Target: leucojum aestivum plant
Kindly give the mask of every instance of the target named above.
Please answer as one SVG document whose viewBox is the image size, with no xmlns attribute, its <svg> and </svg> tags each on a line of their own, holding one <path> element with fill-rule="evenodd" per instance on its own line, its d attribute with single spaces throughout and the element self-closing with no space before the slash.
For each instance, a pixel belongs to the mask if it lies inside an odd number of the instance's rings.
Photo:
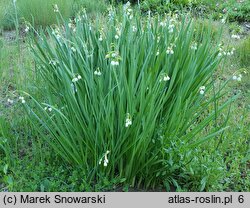
<svg viewBox="0 0 250 208">
<path fill-rule="evenodd" d="M 180 161 L 186 161 L 186 154 L 191 154 L 195 147 L 215 137 L 224 131 L 226 125 L 215 126 L 201 138 L 200 134 L 207 125 L 212 123 L 220 112 L 230 101 L 218 106 L 218 100 L 222 95 L 221 90 L 213 91 L 213 75 L 221 60 L 219 47 L 212 43 L 210 32 L 201 28 L 199 32 L 203 34 L 196 37 L 193 22 L 187 18 L 169 15 L 163 17 L 149 16 L 142 19 L 127 5 L 121 15 L 116 14 L 115 10 L 111 8 L 106 18 L 96 18 L 94 22 L 84 12 L 64 24 L 52 27 L 34 37 L 32 48 L 36 60 L 38 76 L 44 81 L 41 87 L 44 97 L 38 99 L 28 94 L 23 97 L 30 97 L 29 101 L 23 103 L 41 136 L 69 164 L 76 167 L 81 167 L 86 173 L 90 182 L 97 181 L 104 177 L 110 179 L 119 178 L 126 184 L 137 187 L 152 188 L 162 183 L 172 177 L 173 172 L 181 171 Z M 208 106 L 215 106 L 209 114 L 203 115 Z M 197 122 L 201 115 L 203 119 Z"/>
</svg>

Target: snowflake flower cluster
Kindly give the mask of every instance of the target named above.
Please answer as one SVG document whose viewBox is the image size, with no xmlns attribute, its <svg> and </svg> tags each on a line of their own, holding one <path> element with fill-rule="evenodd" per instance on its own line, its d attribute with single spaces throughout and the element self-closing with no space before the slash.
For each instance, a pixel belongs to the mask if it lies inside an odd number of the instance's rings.
<svg viewBox="0 0 250 208">
<path fill-rule="evenodd" d="M 132 118 L 130 114 L 128 112 L 125 120 L 125 127 L 127 128 L 132 125 Z"/>
<path fill-rule="evenodd" d="M 55 13 L 59 13 L 59 8 L 57 4 L 54 4 L 53 7 Z"/>
<path fill-rule="evenodd" d="M 131 5 L 129 1 L 123 6 L 123 9 L 128 18 L 131 19 L 133 18 L 133 10 L 131 9 Z"/>
<path fill-rule="evenodd" d="M 108 16 L 109 20 L 110 20 L 114 19 L 115 15 L 115 11 L 111 5 L 108 9 Z"/>
<path fill-rule="evenodd" d="M 82 78 L 80 75 L 78 75 L 76 76 L 72 79 L 73 84 L 74 83 L 78 81 Z"/>
<path fill-rule="evenodd" d="M 171 45 L 167 47 L 166 53 L 171 55 L 175 53 L 174 52 L 173 48 L 177 46 L 174 44 L 169 44 Z"/>
<path fill-rule="evenodd" d="M 102 74 L 99 68 L 99 67 L 94 71 L 94 75 L 99 76 L 103 75 Z"/>
<path fill-rule="evenodd" d="M 46 107 L 48 106 L 44 107 L 44 110 L 47 111 L 47 109 L 50 113 L 52 110 L 52 108 L 50 107 Z"/>
<path fill-rule="evenodd" d="M 24 98 L 25 97 L 20 96 L 19 99 L 21 102 L 22 103 L 24 104 L 26 102 Z"/>
<path fill-rule="evenodd" d="M 115 39 L 119 39 L 121 35 L 121 26 L 117 26 L 116 28 L 116 32 Z"/>
<path fill-rule="evenodd" d="M 234 80 L 241 81 L 242 77 L 242 75 L 241 74 L 237 75 L 239 76 L 235 75 L 231 78 Z"/>
<path fill-rule="evenodd" d="M 55 27 L 57 28 L 52 29 L 52 35 L 53 35 L 58 39 L 62 38 L 62 35 L 59 27 Z"/>
<path fill-rule="evenodd" d="M 196 42 L 193 42 L 190 47 L 192 50 L 197 50 L 198 46 Z"/>
<path fill-rule="evenodd" d="M 173 33 L 174 32 L 174 28 L 177 26 L 175 26 L 176 22 L 176 18 L 178 18 L 178 15 L 176 16 L 176 15 L 169 18 L 167 18 L 159 23 L 160 26 L 162 27 L 166 27 L 168 24 L 168 31 L 169 33 Z"/>
<path fill-rule="evenodd" d="M 119 64 L 119 60 L 122 58 L 119 56 L 119 52 L 117 51 L 111 51 L 113 52 L 109 52 L 105 57 L 107 59 L 111 59 L 111 65 L 116 66 L 120 65 Z"/>
<path fill-rule="evenodd" d="M 231 38 L 238 40 L 240 39 L 240 35 L 236 34 L 232 34 Z"/>
<path fill-rule="evenodd" d="M 104 156 L 101 156 L 103 157 L 99 160 L 99 164 L 100 166 L 103 160 L 103 165 L 106 167 L 109 161 L 107 157 L 107 156 L 110 152 L 108 149 L 105 154 L 104 152 Z"/>
<path fill-rule="evenodd" d="M 199 92 L 202 96 L 205 92 L 205 86 L 201 86 L 199 89 Z"/>
<path fill-rule="evenodd" d="M 76 27 L 75 18 L 74 20 L 70 19 L 68 25 L 69 28 L 72 29 L 73 32 L 76 32 Z"/>
<path fill-rule="evenodd" d="M 170 80 L 170 77 L 165 73 L 164 72 L 161 76 L 159 81 L 162 82 L 162 81 L 166 82 Z"/>
<path fill-rule="evenodd" d="M 14 102 L 14 101 L 8 98 L 7 101 L 9 104 L 13 104 Z"/>
<path fill-rule="evenodd" d="M 237 49 L 233 48 L 231 50 L 227 50 L 227 51 L 223 49 L 222 45 L 220 43 L 219 47 L 219 51 L 218 55 L 219 57 L 223 55 L 225 56 L 229 56 L 233 55 L 235 50 Z"/>
</svg>

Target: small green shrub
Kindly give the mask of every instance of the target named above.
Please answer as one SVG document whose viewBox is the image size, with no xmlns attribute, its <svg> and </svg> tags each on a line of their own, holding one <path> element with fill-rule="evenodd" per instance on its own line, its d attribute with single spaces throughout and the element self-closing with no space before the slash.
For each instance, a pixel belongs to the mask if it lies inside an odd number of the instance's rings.
<svg viewBox="0 0 250 208">
<path fill-rule="evenodd" d="M 220 61 L 218 48 L 211 45 L 211 33 L 203 31 L 202 39 L 194 38 L 194 24 L 183 17 L 180 22 L 177 17 L 149 17 L 143 20 L 128 8 L 119 17 L 113 9 L 109 11 L 109 19 L 98 18 L 94 24 L 85 14 L 61 27 L 46 30 L 50 37 L 41 32 L 38 38 L 34 37 L 33 49 L 36 59 L 38 73 L 43 82 L 43 86 L 40 90 L 45 96 L 41 99 L 28 95 L 21 99 L 37 130 L 43 139 L 48 142 L 61 157 L 71 165 L 86 170 L 88 184 L 93 184 L 104 178 L 110 181 L 115 178 L 128 185 L 147 188 L 154 188 L 164 184 L 177 184 L 176 179 L 183 176 L 183 165 L 187 164 L 188 155 L 193 155 L 194 148 L 214 137 L 224 130 L 224 124 L 221 120 L 222 125 L 210 129 L 205 136 L 200 136 L 201 131 L 216 118 L 219 113 L 228 103 L 218 106 L 217 100 L 220 96 L 220 90 L 208 95 L 213 85 L 212 76 Z M 209 115 L 203 112 L 210 105 Z M 41 124 L 36 125 L 37 121 Z"/>
</svg>

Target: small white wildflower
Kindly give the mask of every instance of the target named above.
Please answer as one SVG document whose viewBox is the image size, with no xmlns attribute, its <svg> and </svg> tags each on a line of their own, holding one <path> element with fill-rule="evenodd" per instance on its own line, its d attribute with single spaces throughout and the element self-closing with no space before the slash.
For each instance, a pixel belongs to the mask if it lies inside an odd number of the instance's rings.
<svg viewBox="0 0 250 208">
<path fill-rule="evenodd" d="M 107 155 L 111 152 L 109 150 L 105 153 L 104 158 L 104 166 L 108 166 L 107 165 L 109 161 L 107 157 Z"/>
<path fill-rule="evenodd" d="M 223 25 L 226 21 L 227 20 L 223 18 L 222 20 L 221 18 L 221 23 L 223 23 Z"/>
<path fill-rule="evenodd" d="M 156 54 L 156 56 L 158 56 L 160 52 L 159 53 L 159 49 Z"/>
<path fill-rule="evenodd" d="M 237 78 L 237 81 L 241 81 L 242 77 L 241 73 Z"/>
<path fill-rule="evenodd" d="M 131 7 L 130 9 L 129 7 L 127 10 L 128 13 L 131 13 L 132 11 Z"/>
<path fill-rule="evenodd" d="M 108 161 L 104 160 L 104 166 L 106 167 L 108 163 Z"/>
<path fill-rule="evenodd" d="M 105 154 L 104 152 L 104 156 L 103 155 L 99 161 L 99 164 L 100 166 L 103 160 L 103 165 L 106 167 L 109 161 L 107 156 L 110 152 L 108 149 L 108 152 L 107 150 Z M 103 159 L 104 158 L 104 161 Z"/>
<path fill-rule="evenodd" d="M 161 42 L 160 41 L 160 36 L 157 36 L 157 43 Z"/>
<path fill-rule="evenodd" d="M 163 79 L 163 81 L 167 81 L 170 80 L 170 77 L 168 76 L 164 76 Z"/>
<path fill-rule="evenodd" d="M 74 52 L 75 54 L 76 50 L 72 45 L 71 49 L 73 53 Z"/>
<path fill-rule="evenodd" d="M 200 94 L 202 95 L 206 92 L 204 90 L 200 90 Z"/>
<path fill-rule="evenodd" d="M 234 34 L 232 34 L 231 38 L 236 39 L 240 40 L 238 39 L 240 39 L 240 35 Z"/>
<path fill-rule="evenodd" d="M 14 101 L 10 99 L 7 99 L 7 102 L 11 104 L 13 104 Z"/>
<path fill-rule="evenodd" d="M 100 41 L 103 41 L 103 39 L 101 35 L 100 36 L 98 40 Z"/>
<path fill-rule="evenodd" d="M 74 26 L 72 22 L 70 22 L 69 24 L 68 22 L 68 27 L 71 28 L 75 27 Z"/>
<path fill-rule="evenodd" d="M 132 31 L 134 32 L 138 31 L 137 30 L 136 26 L 132 26 Z"/>
<path fill-rule="evenodd" d="M 131 124 L 132 126 L 132 121 L 130 119 L 126 119 L 125 126 L 126 128 L 130 126 Z"/>
<path fill-rule="evenodd" d="M 112 7 L 111 7 L 109 8 L 108 9 L 109 13 L 108 14 L 109 19 L 112 20 L 114 17 L 115 13 Z"/>
<path fill-rule="evenodd" d="M 82 78 L 79 74 L 77 77 L 78 81 L 79 80 Z"/>
<path fill-rule="evenodd" d="M 175 26 L 172 24 L 171 23 L 168 27 L 169 33 L 173 33 L 174 30 L 173 30 Z"/>
<path fill-rule="evenodd" d="M 20 96 L 19 99 L 23 104 L 26 102 L 24 98 L 25 97 Z"/>
<path fill-rule="evenodd" d="M 205 86 L 201 86 L 200 89 L 200 93 L 202 96 L 205 92 Z"/>
<path fill-rule="evenodd" d="M 113 58 L 118 56 L 119 55 L 115 52 L 111 54 L 111 58 L 112 56 Z"/>
<path fill-rule="evenodd" d="M 28 28 L 30 27 L 26 25 L 25 30 L 23 30 L 27 33 L 28 33 L 30 28 Z"/>
<path fill-rule="evenodd" d="M 103 159 L 102 157 L 99 161 L 99 165 L 101 165 Z"/>
<path fill-rule="evenodd" d="M 116 66 L 120 65 L 119 64 L 119 62 L 117 61 L 112 60 L 111 63 L 111 65 Z"/>
<path fill-rule="evenodd" d="M 173 47 L 168 47 L 166 51 L 167 54 L 174 54 L 174 52 L 172 48 Z"/>
<path fill-rule="evenodd" d="M 233 48 L 232 48 L 230 53 L 229 51 L 230 55 L 233 55 L 235 50 L 237 49 Z"/>
<path fill-rule="evenodd" d="M 48 111 L 50 111 L 51 113 L 52 109 L 51 106 L 50 108 L 49 106 Z"/>
<path fill-rule="evenodd" d="M 56 4 L 52 7 L 54 7 L 54 12 L 58 13 L 59 11 L 58 5 Z"/>
<path fill-rule="evenodd" d="M 116 30 L 116 35 L 121 36 L 121 28 L 117 27 Z"/>
<path fill-rule="evenodd" d="M 72 79 L 72 82 L 77 82 L 78 80 L 78 78 L 76 77 Z"/>
<path fill-rule="evenodd" d="M 200 89 L 201 90 L 205 90 L 205 86 L 201 86 Z"/>
<path fill-rule="evenodd" d="M 119 39 L 119 37 L 116 33 L 115 38 L 115 39 Z"/>
<path fill-rule="evenodd" d="M 222 53 L 218 53 L 219 58 L 221 55 L 222 57 Z"/>
<path fill-rule="evenodd" d="M 163 74 L 162 76 L 161 74 L 161 77 L 159 81 L 162 82 L 162 81 L 166 82 L 170 80 L 170 78 L 167 74 Z"/>
<path fill-rule="evenodd" d="M 74 94 L 75 93 L 77 92 L 77 88 L 74 83 L 71 83 L 71 87 Z"/>
<path fill-rule="evenodd" d="M 131 124 L 132 126 L 132 119 L 129 113 L 128 112 L 125 122 L 125 126 L 126 128 L 130 126 Z"/>
<path fill-rule="evenodd" d="M 237 80 L 237 76 L 235 74 L 232 78 L 233 80 Z"/>
<path fill-rule="evenodd" d="M 192 51 L 193 50 L 197 50 L 197 43 L 193 43 L 191 46 Z"/>
<path fill-rule="evenodd" d="M 102 74 L 100 70 L 99 69 L 98 67 L 97 70 L 94 71 L 94 75 L 99 76 L 103 75 Z"/>
<path fill-rule="evenodd" d="M 101 158 L 98 163 L 99 163 L 100 166 L 102 163 L 102 158 Z"/>
<path fill-rule="evenodd" d="M 160 22 L 160 26 L 164 27 L 165 25 L 166 27 L 166 22 Z"/>
</svg>

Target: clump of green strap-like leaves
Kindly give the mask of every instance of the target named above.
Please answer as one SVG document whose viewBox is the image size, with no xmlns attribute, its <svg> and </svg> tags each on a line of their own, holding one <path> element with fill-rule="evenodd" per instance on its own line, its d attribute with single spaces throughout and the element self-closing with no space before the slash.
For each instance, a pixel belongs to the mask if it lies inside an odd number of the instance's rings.
<svg viewBox="0 0 250 208">
<path fill-rule="evenodd" d="M 129 185 L 147 188 L 152 188 L 172 179 L 176 182 L 172 174 L 181 172 L 182 168 L 180 164 L 184 165 L 186 156 L 190 156 L 196 147 L 217 135 L 224 130 L 224 126 L 215 126 L 201 138 L 200 134 L 207 125 L 213 123 L 219 113 L 228 103 L 218 106 L 218 100 L 221 96 L 221 90 L 213 90 L 213 81 L 212 76 L 220 61 L 218 54 L 218 47 L 214 47 L 211 43 L 211 33 L 200 28 L 199 32 L 203 35 L 195 35 L 194 25 L 188 18 L 175 16 L 155 17 L 148 16 L 143 19 L 129 9 L 125 7 L 122 15 L 117 15 L 115 11 L 111 9 L 107 18 L 98 18 L 94 21 L 90 20 L 85 13 L 62 25 L 48 29 L 34 38 L 34 54 L 36 59 L 38 75 L 43 79 L 43 99 L 32 99 L 24 104 L 31 116 L 40 134 L 70 165 L 83 168 L 88 175 L 89 182 L 96 182 L 102 177 L 110 179 L 117 178 Z M 209 107 L 215 106 L 208 114 L 202 113 Z"/>
</svg>

